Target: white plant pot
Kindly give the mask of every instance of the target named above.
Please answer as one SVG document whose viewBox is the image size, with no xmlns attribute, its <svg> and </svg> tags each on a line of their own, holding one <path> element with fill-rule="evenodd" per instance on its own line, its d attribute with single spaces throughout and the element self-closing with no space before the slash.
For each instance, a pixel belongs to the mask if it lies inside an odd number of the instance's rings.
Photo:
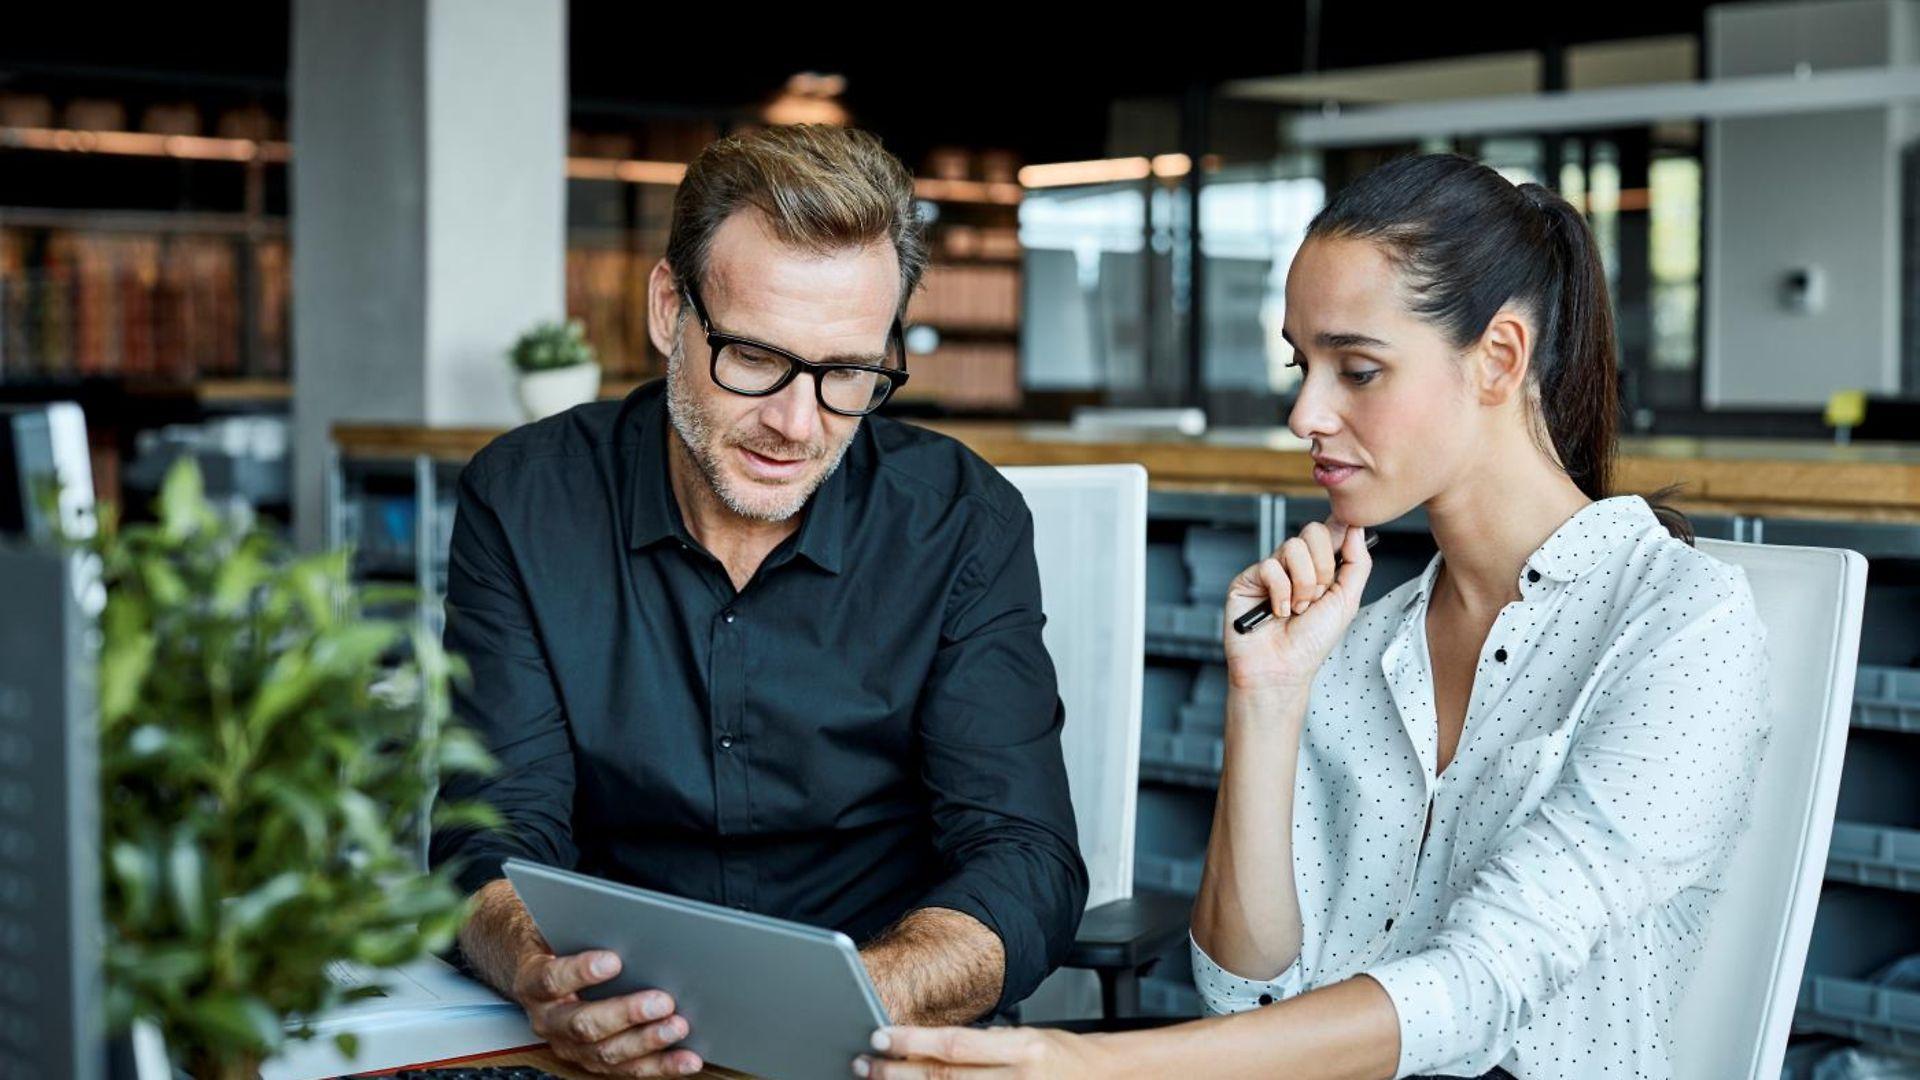
<svg viewBox="0 0 1920 1080">
<path fill-rule="evenodd" d="M 517 395 L 528 421 L 536 421 L 597 399 L 602 369 L 595 363 L 583 363 L 568 367 L 520 374 L 517 383 Z"/>
</svg>

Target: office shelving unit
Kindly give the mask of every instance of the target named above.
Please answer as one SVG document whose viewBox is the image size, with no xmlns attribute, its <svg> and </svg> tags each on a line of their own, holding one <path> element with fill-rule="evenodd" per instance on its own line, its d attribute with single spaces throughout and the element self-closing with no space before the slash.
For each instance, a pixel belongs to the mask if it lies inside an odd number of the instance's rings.
<svg viewBox="0 0 1920 1080">
<path fill-rule="evenodd" d="M 195 211 L 13 206 L 0 196 L 0 384 L 15 396 L 36 391 L 65 398 L 79 380 L 172 389 L 240 379 L 284 399 L 291 362 L 291 257 L 284 203 L 291 149 L 286 142 L 237 138 L 169 137 L 136 132 L 0 127 L 0 154 L 19 177 L 90 161 L 88 169 L 128 167 L 145 159 L 176 160 L 218 180 L 210 186 L 226 200 Z M 1020 405 L 1017 351 L 1021 265 L 1016 223 L 1022 192 L 1017 182 L 928 177 L 916 182 L 935 262 L 911 308 L 914 377 L 902 397 L 958 412 L 1006 412 Z M 662 374 L 665 360 L 651 348 L 646 325 L 647 276 L 664 250 L 673 192 L 685 167 L 679 162 L 570 157 L 566 311 L 585 322 L 613 390 Z M 678 148 L 689 153 L 705 142 L 696 137 Z"/>
<path fill-rule="evenodd" d="M 1851 547 L 1869 556 L 1870 570 L 1866 620 L 1847 759 L 1825 888 L 1798 1008 L 1796 1032 L 1920 1050 L 1920 992 L 1881 985 L 1873 977 L 1893 961 L 1920 953 L 1920 783 L 1920 622 L 1920 525 L 1696 513 L 1691 519 L 1700 535 L 1751 542 Z M 1324 498 L 1154 489 L 1149 500 L 1145 661 L 1136 870 L 1138 889 L 1191 897 L 1197 889 L 1223 748 L 1220 710 L 1225 694 L 1219 599 L 1234 574 L 1329 509 Z M 458 462 L 421 455 L 334 461 L 330 485 L 330 540 L 361 545 L 356 565 L 368 577 L 422 584 L 421 616 L 437 627 Z M 1371 602 L 1421 571 L 1435 549 L 1419 512 L 1382 527 L 1366 599 Z M 1151 1014 L 1194 1015 L 1199 1009 L 1182 946 L 1141 981 L 1142 1007 Z"/>
</svg>

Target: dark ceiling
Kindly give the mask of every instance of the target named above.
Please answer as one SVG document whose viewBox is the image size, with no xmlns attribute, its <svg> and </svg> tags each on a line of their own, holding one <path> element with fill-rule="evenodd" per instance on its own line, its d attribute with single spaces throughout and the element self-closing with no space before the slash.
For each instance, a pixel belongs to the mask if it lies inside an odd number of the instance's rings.
<svg viewBox="0 0 1920 1080">
<path fill-rule="evenodd" d="M 576 117 L 597 126 L 617 126 L 630 117 L 739 115 L 767 98 L 797 70 L 833 72 L 847 77 L 846 103 L 857 122 L 876 130 L 910 162 L 936 144 L 1011 148 L 1028 160 L 1072 159 L 1102 154 L 1110 103 L 1116 99 L 1178 94 L 1190 85 L 1236 78 L 1444 57 L 1701 30 L 1703 2 L 1632 5 L 1278 3 L 1259 6 L 1259 14 L 1210 12 L 1181 23 L 1179 9 L 1105 9 L 1097 19 L 1036 10 L 1027 21 L 984 9 L 976 16 L 902 14 L 852 27 L 830 19 L 760 16 L 747 9 L 602 0 L 574 0 L 571 6 L 570 72 Z M 8 31 L 0 37 L 0 87 L 139 100 L 258 100 L 277 112 L 284 108 L 290 17 L 289 0 L 257 0 L 248 3 L 34 5 L 40 10 L 10 13 Z"/>
</svg>

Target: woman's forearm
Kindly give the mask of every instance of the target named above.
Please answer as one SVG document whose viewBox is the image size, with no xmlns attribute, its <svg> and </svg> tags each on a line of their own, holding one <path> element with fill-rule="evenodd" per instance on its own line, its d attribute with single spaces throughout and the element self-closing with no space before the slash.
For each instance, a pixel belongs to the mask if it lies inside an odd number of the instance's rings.
<svg viewBox="0 0 1920 1080">
<path fill-rule="evenodd" d="M 1262 1009 L 1169 1027 L 1099 1037 L 1127 1067 L 1110 1074 L 1116 1077 L 1204 1076 L 1213 1080 L 1247 1080 L 1283 1076 L 1296 1080 L 1385 1080 L 1396 1074 L 1400 1050 L 1399 1027 L 1394 1002 L 1381 985 L 1363 974 Z"/>
<path fill-rule="evenodd" d="M 1194 911 L 1193 928 L 1196 941 L 1218 964 L 1246 978 L 1269 979 L 1282 973 L 1300 952 L 1302 927 L 1293 871 L 1291 840 L 1295 783 L 1301 735 L 1308 707 L 1305 687 L 1285 690 L 1230 690 L 1226 707 L 1225 754 L 1205 868 Z"/>
</svg>

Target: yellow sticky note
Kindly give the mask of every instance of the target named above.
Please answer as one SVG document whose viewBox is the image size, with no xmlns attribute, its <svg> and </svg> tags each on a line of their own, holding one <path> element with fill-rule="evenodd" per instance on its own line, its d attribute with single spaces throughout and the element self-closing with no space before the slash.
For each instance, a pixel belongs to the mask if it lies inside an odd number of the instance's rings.
<svg viewBox="0 0 1920 1080">
<path fill-rule="evenodd" d="M 1826 405 L 1824 421 L 1828 427 L 1855 427 L 1864 421 L 1866 409 L 1866 393 L 1860 390 L 1837 391 L 1831 395 Z"/>
</svg>

